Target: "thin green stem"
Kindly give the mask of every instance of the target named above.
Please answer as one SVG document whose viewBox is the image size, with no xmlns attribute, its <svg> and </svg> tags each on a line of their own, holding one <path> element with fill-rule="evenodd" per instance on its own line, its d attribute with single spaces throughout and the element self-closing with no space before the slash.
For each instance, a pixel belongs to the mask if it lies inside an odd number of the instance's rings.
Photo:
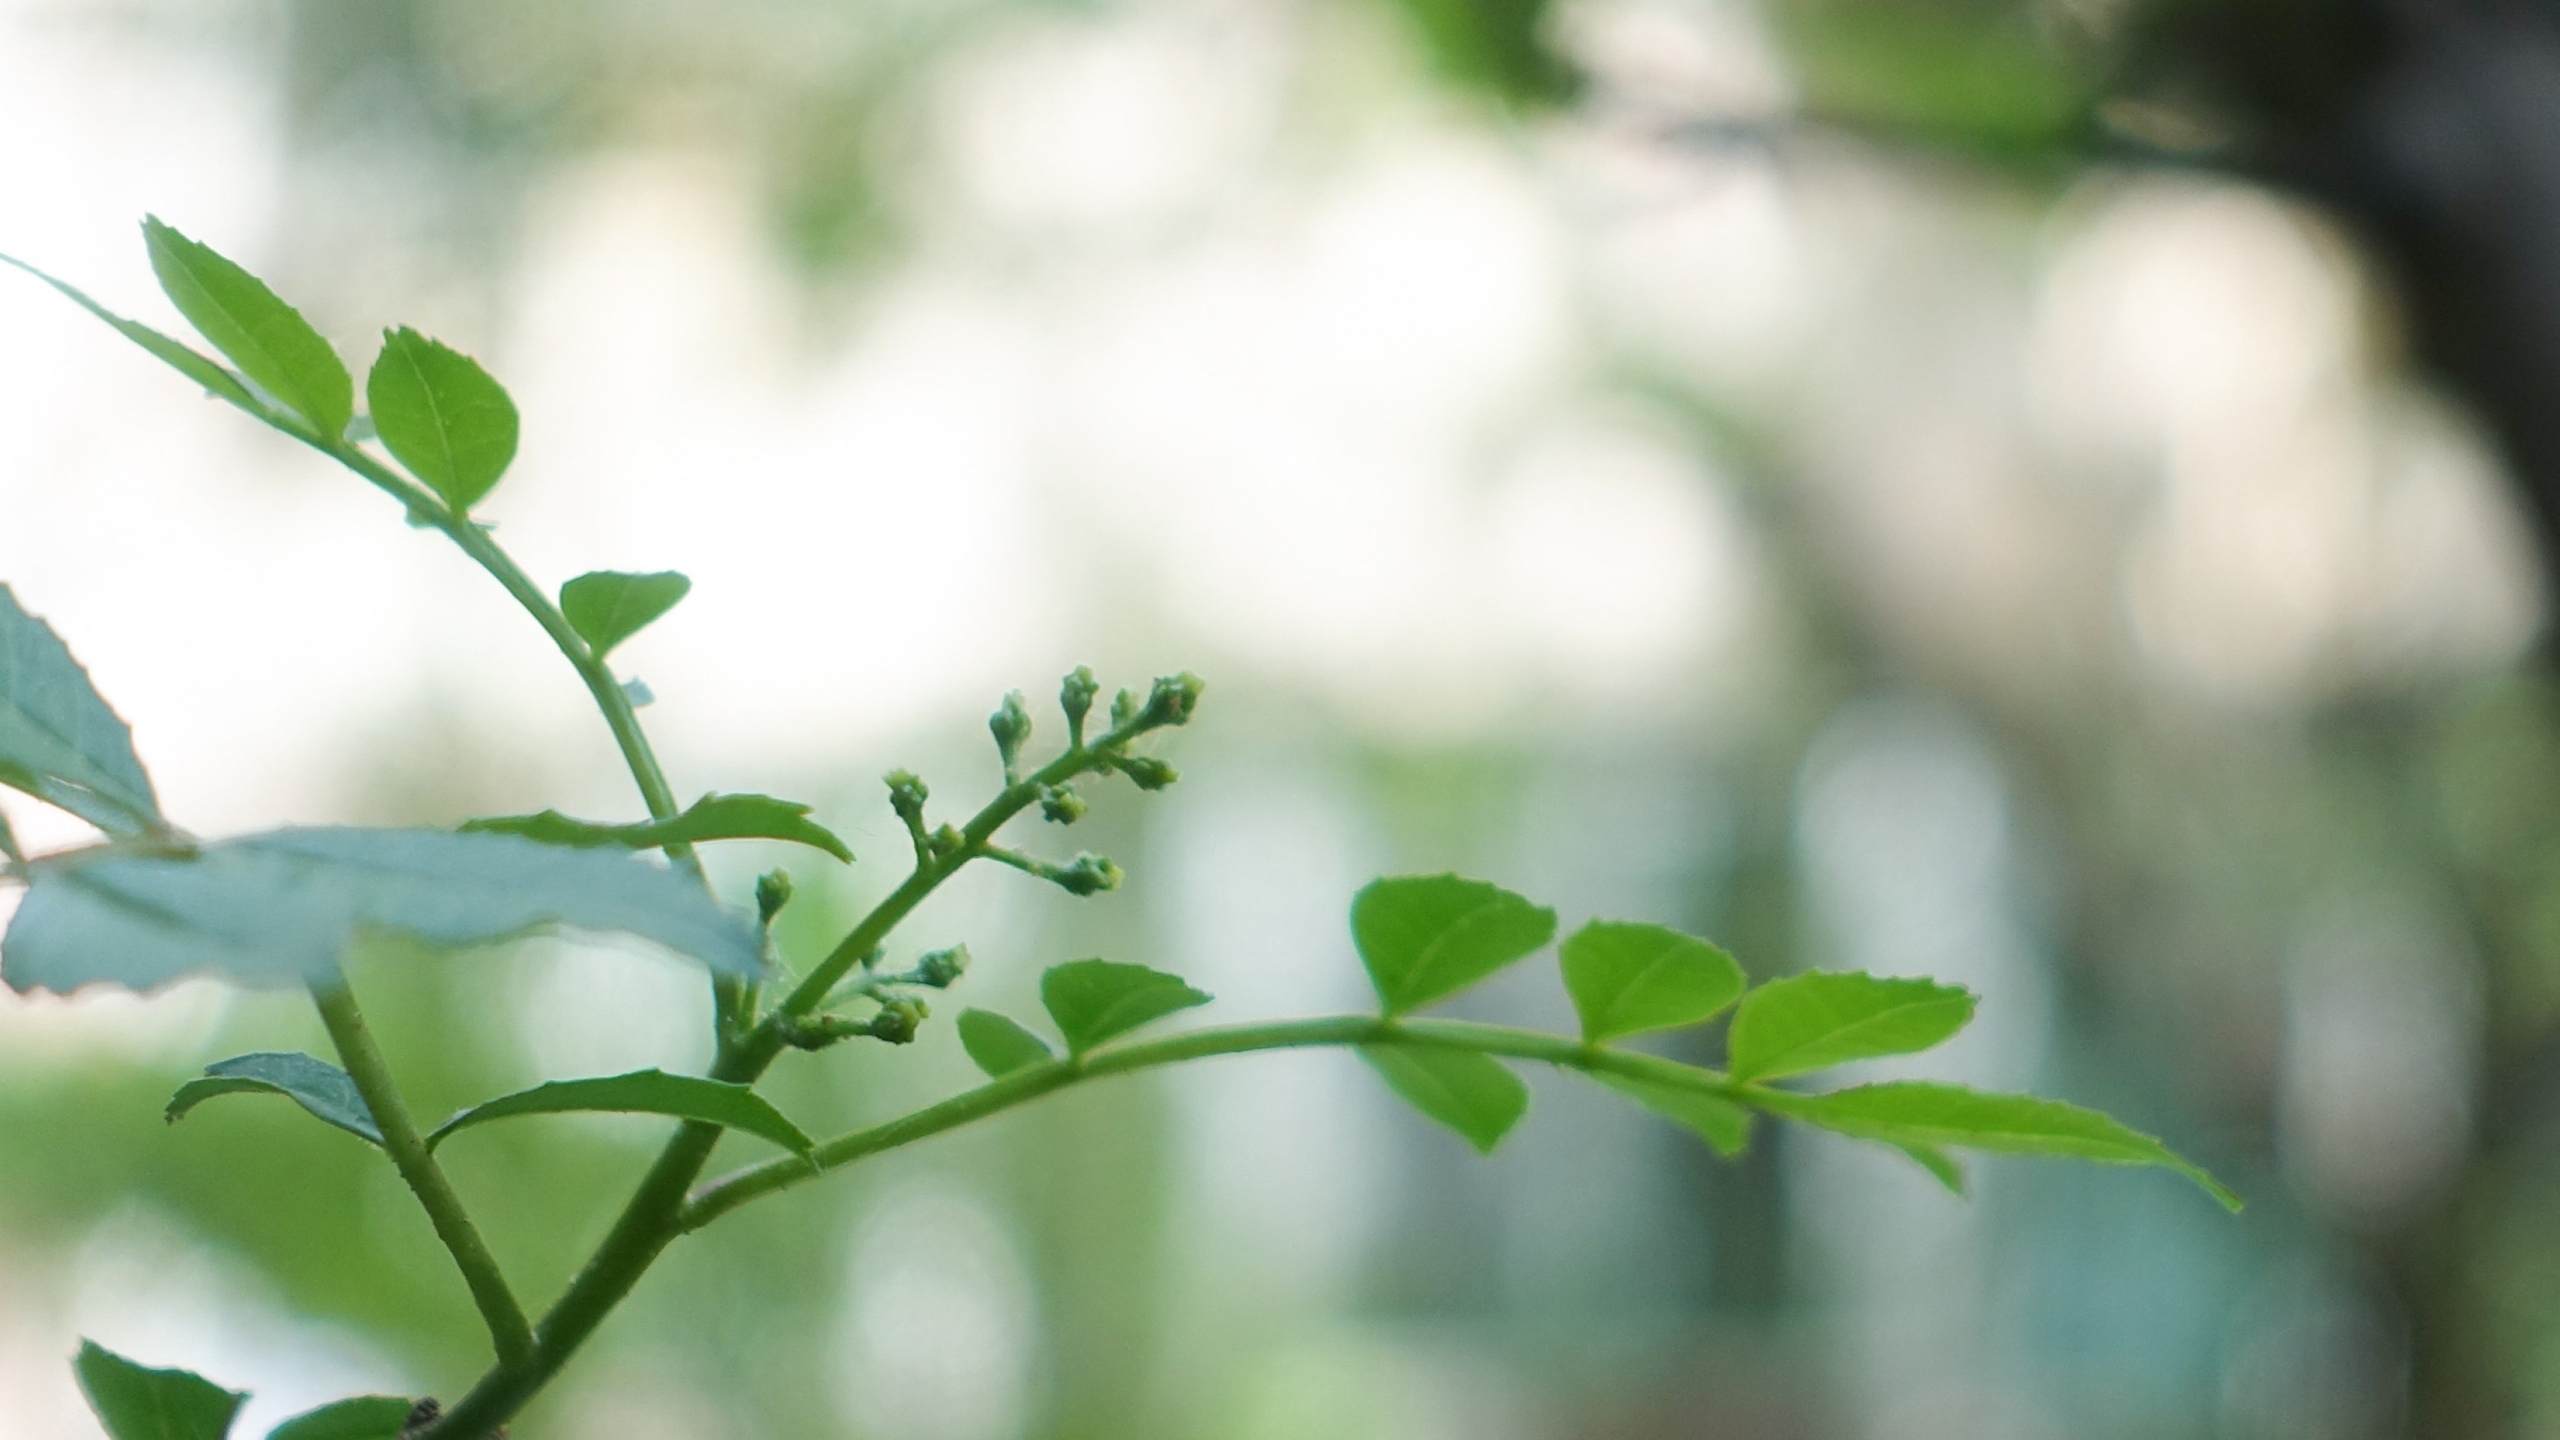
<svg viewBox="0 0 2560 1440">
<path fill-rule="evenodd" d="M 537 1348 L 524 1314 L 456 1192 L 424 1144 L 350 990 L 341 979 L 312 985 L 312 994 L 341 1062 L 371 1113 L 393 1163 L 426 1212 L 435 1231 L 455 1261 L 490 1332 L 501 1372 L 531 1363 Z"/>
<path fill-rule="evenodd" d="M 1155 1041 L 1119 1046 L 1024 1067 L 979 1087 L 894 1120 L 824 1142 L 814 1150 L 815 1168 L 793 1156 L 752 1165 L 700 1186 L 682 1210 L 678 1225 L 690 1232 L 755 1199 L 815 1179 L 818 1175 L 1021 1105 L 1083 1081 L 1216 1056 L 1301 1048 L 1390 1044 L 1460 1049 L 1627 1077 L 1743 1101 L 1757 1092 L 1719 1073 L 1637 1052 L 1612 1049 L 1561 1036 L 1462 1021 L 1390 1019 L 1358 1014 L 1199 1030 Z"/>
</svg>

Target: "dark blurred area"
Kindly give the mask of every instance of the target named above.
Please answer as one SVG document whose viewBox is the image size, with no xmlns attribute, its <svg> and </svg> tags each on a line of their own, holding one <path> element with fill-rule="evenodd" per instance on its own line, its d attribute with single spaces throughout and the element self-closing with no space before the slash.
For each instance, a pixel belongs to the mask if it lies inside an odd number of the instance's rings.
<svg viewBox="0 0 2560 1440">
<path fill-rule="evenodd" d="M 1369 873 L 1467 869 L 1592 913 L 1694 926 L 1765 976 L 1814 965 L 1940 975 L 1989 996 L 1978 1028 L 1929 1073 L 2100 1104 L 2209 1165 L 2252 1201 L 2231 1221 L 2160 1176 L 1986 1160 L 1964 1205 L 1906 1166 L 1783 1132 L 1732 1164 L 1546 1076 L 1516 1142 L 1486 1163 L 1393 1109 L 1340 1057 L 1256 1062 L 1066 1099 L 779 1200 L 681 1246 L 519 1437 L 875 1436 L 885 1440 L 1681 1440 L 2533 1437 L 2560 1424 L 2560 697 L 2548 674 L 2547 573 L 2560 548 L 2560 14 L 2547 5 L 2386 0 L 764 0 L 728 6 L 440 0 L 16 4 L 0 17 L 0 122 L 97 135 L 93 177 L 53 178 L 33 139 L 11 153 L 46 209 L 13 213 L 82 278 L 138 271 L 139 249 L 94 247 L 145 185 L 263 158 L 197 199 L 335 336 L 414 313 L 519 376 L 530 422 L 512 529 L 565 574 L 591 538 L 743 596 L 719 633 L 644 654 L 686 784 L 807 794 L 867 858 L 897 848 L 873 775 L 909 763 L 965 796 L 984 702 L 1071 663 L 1202 670 L 1217 688 L 1166 804 L 1097 807 L 1130 890 L 1090 908 L 985 880 L 928 911 L 911 944 L 971 943 L 979 1004 L 1023 1001 L 1041 963 L 1098 952 L 1185 972 L 1248 1015 L 1357 1005 L 1341 909 Z M 82 1331 L 283 1396 L 338 1385 L 460 1387 L 479 1357 L 466 1303 L 389 1176 L 337 1134 L 252 1104 L 163 1127 L 167 1089 L 221 1053 L 307 1043 L 295 1006 L 186 990 L 141 1005 L 0 1014 L 0 1437 L 82 1434 L 57 1362 Z M 208 685 L 148 639 L 156 602 L 32 532 L 0 550 L 103 678 L 181 666 L 132 703 L 147 759 L 200 785 L 214 816 L 444 823 L 495 809 L 612 807 L 613 775 L 574 713 L 497 694 L 535 664 L 477 648 L 507 617 L 459 606 L 382 643 L 387 677 L 320 695 L 312 739 L 172 748 Z M 551 1076 L 682 1055 L 703 998 L 642 962 L 553 944 L 435 965 L 371 956 L 358 977 L 421 1112 Z M 456 1143 L 454 1168 L 529 1293 L 556 1286 L 646 1152 L 647 1126 L 538 1124 Z M 137 471 L 193 464 L 20 401 L 1 421 L 1 499 L 66 534 Z M 914 1052 L 825 1057 L 781 1072 L 777 1100 L 812 1130 L 862 1123 L 963 1084 L 958 1047 L 931 1033 Z M 47 73 L 141 76 L 232 148 L 158 161 Z M 786 941 L 811 954 L 891 875 L 807 880 Z M 210 506 L 306 506 L 263 450 L 214 456 Z M 1525 978 L 1465 1002 L 1481 1017 L 1553 1023 L 1563 1000 Z M 923 595 L 957 599 L 932 659 L 887 640 Z M 236 576 L 161 569 L 162 584 L 252 607 Z"/>
</svg>

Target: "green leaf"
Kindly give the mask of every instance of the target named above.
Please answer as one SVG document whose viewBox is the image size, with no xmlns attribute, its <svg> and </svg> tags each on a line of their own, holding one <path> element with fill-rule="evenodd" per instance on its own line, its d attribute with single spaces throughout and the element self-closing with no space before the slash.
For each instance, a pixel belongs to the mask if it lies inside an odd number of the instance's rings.
<svg viewBox="0 0 2560 1440">
<path fill-rule="evenodd" d="M 1636 1034 L 1696 1025 L 1722 1011 L 1743 993 L 1747 982 L 1739 965 L 1726 951 L 1703 940 L 1655 925 L 1594 921 L 1566 939 L 1559 952 L 1565 983 L 1581 1018 L 1585 1038 L 1595 1044 Z"/>
<path fill-rule="evenodd" d="M 602 571 L 585 574 L 566 582 L 560 596 L 564 616 L 599 658 L 677 605 L 689 592 L 691 581 L 679 572 L 630 573 Z"/>
<path fill-rule="evenodd" d="M 1079 1055 L 1113 1038 L 1175 1012 L 1208 1003 L 1213 998 L 1174 976 L 1138 965 L 1088 959 L 1051 967 L 1042 977 L 1041 992 L 1044 1005 L 1066 1039 L 1071 1052 Z"/>
<path fill-rule="evenodd" d="M 129 731 L 95 689 L 85 671 L 47 624 L 24 611 L 7 585 L 0 585 L 0 781 L 62 808 L 114 835 L 132 836 L 166 828 L 150 781 L 135 753 Z"/>
<path fill-rule="evenodd" d="M 1732 1157 L 1746 1149 L 1754 1116 L 1748 1108 L 1714 1094 L 1604 1071 L 1589 1071 L 1591 1078 L 1632 1098 L 1655 1113 L 1683 1125 L 1700 1135 L 1721 1156 Z"/>
<path fill-rule="evenodd" d="M 757 794 L 713 794 L 706 794 L 672 821 L 610 825 L 578 820 L 551 809 L 536 814 L 472 819 L 459 828 L 467 832 L 493 832 L 519 835 L 548 844 L 585 848 L 614 847 L 645 849 L 729 839 L 775 839 L 811 846 L 850 864 L 854 857 L 841 838 L 807 818 L 812 806 Z"/>
<path fill-rule="evenodd" d="M 335 442 L 344 434 L 353 411 L 353 382 L 338 355 L 299 313 L 238 265 L 152 217 L 145 220 L 144 231 L 152 266 L 165 293 L 184 317 L 249 379 L 309 423 L 322 439 Z"/>
<path fill-rule="evenodd" d="M 466 511 L 492 490 L 515 456 L 519 431 L 519 414 L 507 393 L 477 362 L 408 327 L 386 331 L 384 345 L 367 378 L 367 400 L 377 435 L 397 460 L 458 512 Z"/>
<path fill-rule="evenodd" d="M 807 1159 L 815 1142 L 748 1086 L 648 1069 L 621 1075 L 550 1082 L 459 1111 L 429 1133 L 425 1142 L 431 1151 L 456 1131 L 489 1121 L 527 1115 L 580 1112 L 645 1113 L 706 1122 L 758 1136 Z"/>
<path fill-rule="evenodd" d="M 208 1066 L 204 1076 L 187 1082 L 176 1091 L 166 1109 L 166 1120 L 172 1124 L 205 1100 L 228 1093 L 268 1093 L 289 1097 L 315 1117 L 379 1146 L 385 1142 L 375 1119 L 351 1078 L 343 1070 L 306 1054 L 290 1052 L 262 1052 L 235 1057 Z"/>
<path fill-rule="evenodd" d="M 414 1407 L 412 1400 L 383 1396 L 364 1396 L 333 1402 L 284 1421 L 269 1433 L 268 1440 L 398 1440 Z"/>
<path fill-rule="evenodd" d="M 84 292 L 24 262 L 1 254 L 0 263 L 8 264 L 44 282 L 146 350 L 202 386 L 212 396 L 228 402 L 262 420 L 273 422 L 276 413 L 249 391 L 238 376 L 225 367 L 155 329 L 110 312 Z"/>
<path fill-rule="evenodd" d="M 1972 1017 L 1977 999 L 1966 990 L 1925 979 L 1890 979 L 1859 973 L 1809 972 L 1768 983 L 1744 996 L 1729 1033 L 1729 1064 L 1734 1079 L 1763 1079 L 1798 1074 L 1854 1060 L 1923 1051 L 1956 1034 Z"/>
<path fill-rule="evenodd" d="M 966 1054 L 993 1080 L 1016 1070 L 1055 1059 L 1054 1052 L 1043 1039 L 1006 1016 L 975 1008 L 964 1010 L 956 1024 Z"/>
<path fill-rule="evenodd" d="M 15 988 L 67 991 L 97 981 L 144 989 L 199 971 L 255 985 L 292 985 L 330 977 L 356 935 L 389 930 L 447 946 L 483 945 L 553 925 L 636 934 L 725 973 L 754 976 L 763 971 L 762 947 L 753 929 L 684 876 L 623 853 L 556 848 L 514 836 L 409 829 L 293 828 L 181 850 L 98 847 L 34 862 L 28 890 L 0 943 L 0 978 Z"/>
<path fill-rule="evenodd" d="M 1361 1055 L 1399 1095 L 1426 1116 L 1458 1132 L 1480 1152 L 1489 1154 L 1527 1109 L 1528 1087 L 1503 1064 L 1478 1051 L 1428 1046 L 1381 1044 L 1360 1046 Z"/>
<path fill-rule="evenodd" d="M 1856 1137 L 1881 1141 L 1901 1148 L 1953 1146 L 2002 1153 L 2073 1157 L 2102 1162 L 2163 1167 L 2186 1176 L 2231 1210 L 2241 1209 L 2239 1197 L 2158 1141 L 2099 1112 L 2033 1096 L 1988 1093 L 1933 1082 L 1890 1082 L 1812 1096 L 1770 1090 L 1754 1094 L 1753 1102 L 1772 1112 Z"/>
<path fill-rule="evenodd" d="M 1351 917 L 1354 939 L 1388 1015 L 1400 1014 L 1454 994 L 1539 948 L 1552 938 L 1556 922 L 1554 912 L 1489 883 L 1447 875 L 1387 878 L 1372 882 L 1354 898 Z"/>
<path fill-rule="evenodd" d="M 74 1363 L 75 1373 L 91 1407 L 113 1440 L 222 1440 L 247 1395 L 227 1390 L 183 1369 L 149 1369 L 84 1339 Z"/>
<path fill-rule="evenodd" d="M 1959 1164 L 1942 1149 L 1925 1143 L 1911 1142 L 1896 1147 L 1923 1168 L 1947 1190 L 1958 1197 L 1965 1197 L 1968 1193 L 1966 1178 Z"/>
</svg>

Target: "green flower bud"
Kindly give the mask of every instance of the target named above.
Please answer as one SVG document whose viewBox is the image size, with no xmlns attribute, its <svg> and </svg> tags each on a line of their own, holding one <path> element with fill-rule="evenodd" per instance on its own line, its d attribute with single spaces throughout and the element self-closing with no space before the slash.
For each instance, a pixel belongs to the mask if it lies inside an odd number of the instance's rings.
<svg viewBox="0 0 2560 1440">
<path fill-rule="evenodd" d="M 1116 731 L 1128 729 L 1138 716 L 1140 703 L 1139 698 L 1134 691 L 1125 688 L 1116 693 L 1111 712 L 1112 727 Z"/>
<path fill-rule="evenodd" d="M 1008 692 L 989 720 L 989 728 L 997 746 L 1008 782 L 1014 778 L 1021 748 L 1031 734 L 1032 725 L 1021 691 Z"/>
<path fill-rule="evenodd" d="M 922 1021 L 929 1013 L 928 1008 L 921 1000 L 901 997 L 884 1001 L 879 1011 L 868 1021 L 867 1034 L 892 1044 L 905 1044 L 913 1040 Z"/>
<path fill-rule="evenodd" d="M 889 790 L 893 809 L 911 830 L 922 832 L 924 817 L 924 808 L 929 792 L 925 782 L 911 771 L 898 768 L 883 778 Z"/>
<path fill-rule="evenodd" d="M 927 843 L 928 852 L 936 859 L 944 859 L 959 852 L 966 845 L 966 837 L 955 827 L 947 823 L 936 828 L 931 834 Z"/>
<path fill-rule="evenodd" d="M 768 926 L 792 898 L 793 886 L 787 871 L 776 869 L 760 877 L 756 884 L 755 893 L 760 922 Z"/>
<path fill-rule="evenodd" d="M 1081 745 L 1084 723 L 1099 689 L 1097 681 L 1090 667 L 1080 666 L 1063 678 L 1060 694 L 1060 704 L 1069 725 L 1072 743 Z"/>
<path fill-rule="evenodd" d="M 1073 824 L 1086 813 L 1086 804 L 1081 797 L 1070 785 L 1044 786 L 1040 792 L 1040 808 L 1045 819 L 1062 825 Z"/>
<path fill-rule="evenodd" d="M 1197 676 L 1187 671 L 1174 676 L 1160 678 L 1155 682 L 1145 707 L 1138 717 L 1141 728 L 1185 725 L 1194 712 L 1206 683 Z"/>
<path fill-rule="evenodd" d="M 1123 872 L 1108 858 L 1089 853 L 1080 853 L 1065 867 L 1052 869 L 1047 876 L 1072 894 L 1082 897 L 1116 889 L 1123 878 Z"/>
<path fill-rule="evenodd" d="M 1164 760 L 1143 756 L 1127 756 L 1116 759 L 1117 768 L 1142 790 L 1157 791 L 1168 787 L 1179 778 L 1179 772 Z"/>
<path fill-rule="evenodd" d="M 966 972 L 970 959 L 968 948 L 963 944 L 927 953 L 920 957 L 913 972 L 914 982 L 935 989 L 946 989 Z"/>
</svg>

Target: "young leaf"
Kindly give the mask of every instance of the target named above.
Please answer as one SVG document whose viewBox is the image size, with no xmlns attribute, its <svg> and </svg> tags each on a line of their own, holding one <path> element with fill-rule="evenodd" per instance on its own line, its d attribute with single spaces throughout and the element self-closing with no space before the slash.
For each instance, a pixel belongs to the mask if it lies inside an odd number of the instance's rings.
<svg viewBox="0 0 2560 1440">
<path fill-rule="evenodd" d="M 1424 1115 L 1458 1132 L 1481 1153 L 1489 1154 L 1525 1112 L 1529 1099 L 1526 1085 L 1503 1064 L 1481 1052 L 1437 1047 L 1384 1044 L 1360 1046 L 1360 1053 L 1394 1091 Z"/>
<path fill-rule="evenodd" d="M 1720 1156 L 1731 1157 L 1746 1149 L 1754 1116 L 1748 1108 L 1714 1094 L 1603 1071 L 1590 1071 L 1591 1078 L 1638 1101 L 1641 1105 L 1698 1133 Z"/>
<path fill-rule="evenodd" d="M 50 286 L 152 354 L 202 386 L 212 396 L 228 402 L 262 420 L 273 420 L 273 411 L 253 396 L 235 373 L 155 329 L 110 312 L 84 292 L 24 262 L 2 254 L 0 261 L 19 269 Z"/>
<path fill-rule="evenodd" d="M 1951 1193 L 1961 1198 L 1968 1194 L 1966 1178 L 1959 1164 L 1940 1147 L 1920 1142 L 1910 1142 L 1896 1147 L 1918 1164 Z"/>
<path fill-rule="evenodd" d="M 1556 922 L 1554 912 L 1489 883 L 1447 875 L 1386 878 L 1372 882 L 1355 896 L 1351 917 L 1355 942 L 1388 1015 L 1400 1014 L 1454 994 L 1539 948 L 1552 938 Z"/>
<path fill-rule="evenodd" d="M 710 1123 L 758 1136 L 807 1159 L 814 1146 L 811 1138 L 747 1086 L 649 1069 L 623 1075 L 549 1082 L 457 1112 L 424 1138 L 431 1151 L 456 1131 L 489 1121 L 525 1115 L 579 1112 L 645 1113 Z"/>
<path fill-rule="evenodd" d="M 97 848 L 35 862 L 24 898 L 0 943 L 0 978 L 20 991 L 42 988 L 65 992 L 95 981 L 146 989 L 201 970 L 258 986 L 298 984 L 331 976 L 348 944 L 364 930 L 391 930 L 450 947 L 490 943 L 553 924 L 636 934 L 726 973 L 753 976 L 763 972 L 762 948 L 752 926 L 722 908 L 690 879 L 620 852 L 568 850 L 512 836 L 404 829 L 293 828 L 235 839 L 176 854 Z"/>
<path fill-rule="evenodd" d="M 208 1066 L 204 1076 L 184 1083 L 174 1094 L 166 1109 L 166 1121 L 174 1123 L 205 1100 L 228 1093 L 267 1093 L 289 1097 L 315 1117 L 379 1146 L 384 1143 L 378 1124 L 350 1076 L 337 1067 L 302 1053 L 261 1052 L 235 1057 Z"/>
<path fill-rule="evenodd" d="M 2073 1157 L 2102 1162 L 2163 1167 L 2183 1174 L 2232 1211 L 2242 1208 L 2239 1197 L 2158 1141 L 2096 1111 L 2031 1096 L 1988 1093 L 1932 1082 L 1891 1082 L 1811 1096 L 1766 1090 L 1752 1097 L 1763 1109 L 1851 1136 L 1881 1141 L 1901 1148 L 1954 1146 L 2003 1153 Z"/>
<path fill-rule="evenodd" d="M 47 624 L 24 611 L 7 585 L 0 585 L 0 781 L 73 813 L 114 835 L 134 836 L 165 827 L 150 780 L 137 759 L 127 727 L 97 693 L 84 670 Z"/>
<path fill-rule="evenodd" d="M 1766 1079 L 1798 1074 L 1849 1061 L 1925 1050 L 1956 1034 L 1971 1019 L 1977 999 L 1968 991 L 1925 979 L 1888 979 L 1860 973 L 1810 972 L 1766 983 L 1743 998 L 1729 1033 L 1729 1066 L 1734 1079 Z"/>
<path fill-rule="evenodd" d="M 966 1054 L 991 1079 L 997 1079 L 1016 1070 L 1055 1059 L 1054 1052 L 1042 1038 L 1005 1016 L 973 1008 L 965 1010 L 957 1020 L 957 1029 Z"/>
<path fill-rule="evenodd" d="M 152 217 L 143 224 L 152 266 L 165 293 L 185 318 L 247 377 L 309 423 L 321 438 L 334 442 L 344 433 L 353 411 L 353 381 L 336 353 L 299 313 L 238 265 Z"/>
<path fill-rule="evenodd" d="M 384 345 L 367 378 L 367 398 L 377 435 L 397 460 L 459 513 L 467 510 L 493 488 L 516 455 L 520 417 L 508 393 L 473 360 L 407 327 L 386 332 Z"/>
<path fill-rule="evenodd" d="M 850 864 L 854 857 L 841 838 L 807 818 L 812 806 L 756 794 L 706 794 L 672 821 L 609 825 L 577 820 L 553 809 L 530 815 L 494 817 L 466 821 L 461 830 L 516 834 L 548 844 L 583 848 L 615 847 L 645 849 L 718 840 L 759 838 L 789 841 L 814 847 Z"/>
<path fill-rule="evenodd" d="M 561 590 L 561 607 L 571 626 L 600 657 L 674 607 L 689 592 L 691 580 L 679 572 L 628 573 L 603 571 L 585 574 L 568 581 Z"/>
<path fill-rule="evenodd" d="M 362 1396 L 334 1402 L 285 1420 L 269 1433 L 268 1440 L 398 1440 L 415 1405 L 408 1399 L 383 1396 Z"/>
<path fill-rule="evenodd" d="M 1138 965 L 1088 959 L 1051 967 L 1042 977 L 1041 992 L 1044 1005 L 1066 1039 L 1071 1053 L 1080 1055 L 1098 1045 L 1176 1011 L 1208 1003 L 1212 998 L 1179 978 Z"/>
<path fill-rule="evenodd" d="M 1747 982 L 1739 965 L 1727 952 L 1703 940 L 1655 925 L 1595 921 L 1578 930 L 1559 948 L 1564 980 L 1582 1021 L 1585 1039 L 1595 1044 L 1632 1035 L 1699 1024 L 1723 1010 L 1742 994 Z"/>
<path fill-rule="evenodd" d="M 222 1440 L 247 1395 L 227 1390 L 185 1370 L 146 1368 L 84 1339 L 74 1363 L 75 1373 L 90 1405 L 112 1440 Z"/>
</svg>

